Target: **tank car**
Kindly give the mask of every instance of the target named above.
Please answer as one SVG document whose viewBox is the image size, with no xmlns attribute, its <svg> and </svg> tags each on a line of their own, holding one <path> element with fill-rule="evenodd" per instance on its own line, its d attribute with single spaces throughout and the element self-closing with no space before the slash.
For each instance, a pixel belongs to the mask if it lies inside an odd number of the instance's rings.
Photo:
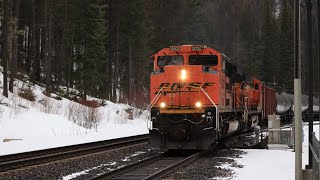
<svg viewBox="0 0 320 180">
<path fill-rule="evenodd" d="M 304 121 L 308 121 L 308 113 L 309 113 L 308 111 L 309 107 L 308 100 L 308 96 L 306 95 L 302 95 L 302 117 Z M 313 108 L 314 120 L 319 120 L 319 98 L 313 97 Z"/>
<path fill-rule="evenodd" d="M 232 64 L 228 57 L 214 49 L 206 46 L 196 45 L 183 45 L 181 46 L 173 46 L 163 49 L 151 56 L 151 60 L 153 63 L 153 71 L 150 78 L 150 104 L 148 108 L 151 113 L 151 123 L 149 127 L 150 140 L 151 144 L 167 149 L 205 149 L 220 139 L 238 132 L 244 132 L 252 127 L 269 114 L 275 113 L 275 90 L 267 87 L 259 80 L 255 78 L 248 80 L 237 72 L 237 67 Z"/>
<path fill-rule="evenodd" d="M 308 104 L 308 96 L 306 95 L 302 95 L 301 98 L 301 108 L 302 116 L 303 120 L 307 120 L 307 116 Z M 291 110 L 293 114 L 294 112 L 294 99 L 293 95 L 291 96 L 289 97 L 291 97 L 292 105 Z M 282 115 L 285 116 L 287 115 Z"/>
<path fill-rule="evenodd" d="M 281 115 L 281 120 L 284 121 L 288 121 L 292 120 L 294 113 L 294 96 L 291 94 L 286 93 L 282 92 L 283 93 L 276 93 L 276 100 L 277 104 L 276 108 L 278 116 L 279 115 Z M 304 94 L 301 97 L 301 109 L 303 121 L 308 121 L 308 107 L 309 109 L 308 100 L 308 96 Z M 319 98 L 314 97 L 313 100 L 313 106 L 314 118 L 317 120 L 319 120 Z"/>
<path fill-rule="evenodd" d="M 285 114 L 289 113 L 290 109 L 291 111 L 292 106 L 292 102 L 289 94 L 285 93 L 280 93 L 282 94 L 276 93 L 277 106 L 276 108 L 278 113 L 281 114 Z"/>
<path fill-rule="evenodd" d="M 290 94 L 282 92 L 283 93 L 276 93 L 277 108 L 276 106 L 277 114 L 280 115 L 281 115 L 281 120 L 284 121 L 288 121 L 292 120 L 293 116 L 293 99 L 292 101 L 293 96 Z"/>
</svg>

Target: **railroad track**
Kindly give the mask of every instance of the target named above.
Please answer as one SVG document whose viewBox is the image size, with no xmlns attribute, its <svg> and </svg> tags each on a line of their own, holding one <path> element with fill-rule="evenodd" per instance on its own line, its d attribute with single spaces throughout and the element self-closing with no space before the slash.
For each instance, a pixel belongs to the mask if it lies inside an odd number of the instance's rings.
<svg viewBox="0 0 320 180">
<path fill-rule="evenodd" d="M 193 162 L 199 158 L 205 151 L 194 153 L 188 153 L 184 155 L 178 155 L 174 153 L 170 152 L 166 152 L 162 154 L 154 156 L 121 168 L 101 175 L 95 177 L 90 180 L 108 179 L 125 180 L 129 179 L 132 180 L 139 180 L 143 179 L 145 180 L 154 179 L 158 179 L 166 175 L 175 171 L 180 167 Z"/>
<path fill-rule="evenodd" d="M 143 135 L 134 136 L 128 137 L 115 139 L 81 144 L 62 147 L 41 150 L 22 153 L 0 156 L 0 173 L 5 172 L 10 170 L 14 170 L 31 166 L 38 165 L 61 160 L 83 156 L 95 153 L 131 146 L 146 143 L 148 143 L 149 137 L 148 133 Z"/>
<path fill-rule="evenodd" d="M 176 171 L 176 170 L 197 160 L 208 152 L 217 151 L 223 146 L 223 148 L 229 148 L 236 144 L 240 141 L 244 141 L 244 136 L 252 134 L 253 132 L 239 135 L 232 137 L 227 138 L 220 142 L 220 144 L 214 144 L 210 149 L 203 151 L 187 155 L 188 156 L 181 156 L 181 154 L 174 154 L 172 155 L 170 151 L 153 157 L 148 158 L 132 164 L 104 174 L 99 175 L 91 179 L 92 180 L 108 179 L 125 180 L 129 179 L 132 180 L 145 179 L 143 180 L 155 179 L 159 179 L 167 175 Z"/>
</svg>

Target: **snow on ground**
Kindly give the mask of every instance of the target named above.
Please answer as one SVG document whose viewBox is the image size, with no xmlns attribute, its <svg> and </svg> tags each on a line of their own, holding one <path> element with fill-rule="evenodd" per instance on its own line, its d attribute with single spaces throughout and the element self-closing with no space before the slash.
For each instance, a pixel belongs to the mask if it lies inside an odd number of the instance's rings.
<svg viewBox="0 0 320 180">
<path fill-rule="evenodd" d="M 244 150 L 247 154 L 243 154 L 241 158 L 236 159 L 237 164 L 243 165 L 243 168 L 239 168 L 233 167 L 230 164 L 226 167 L 235 171 L 235 176 L 231 179 L 238 180 L 253 180 L 257 179 L 261 180 L 280 179 L 278 180 L 291 179 L 295 179 L 295 155 L 291 148 L 286 151 L 274 150 L 247 149 L 249 150 Z M 308 164 L 308 125 L 304 124 L 303 130 L 304 130 L 303 146 L 302 163 L 302 167 L 305 168 L 305 165 Z M 314 125 L 314 131 L 316 134 L 317 138 L 319 138 L 319 125 Z"/>
<path fill-rule="evenodd" d="M 146 116 L 146 112 L 133 108 L 125 104 L 117 104 L 107 101 L 105 106 L 98 107 L 96 113 L 101 116 L 99 124 L 90 129 L 79 125 L 84 122 L 85 117 L 81 116 L 82 112 L 86 107 L 64 98 L 58 100 L 44 96 L 42 92 L 44 89 L 36 85 L 31 87 L 36 97 L 36 101 L 32 102 L 24 99 L 15 94 L 9 94 L 9 99 L 0 95 L 0 155 L 10 154 L 28 151 L 57 147 L 96 141 L 111 139 L 148 133 Z M 128 113 L 124 110 L 129 109 L 134 109 L 134 120 L 128 120 Z M 27 86 L 22 81 L 15 81 L 16 87 Z M 14 90 L 18 93 L 18 87 Z M 15 139 L 10 141 L 5 141 L 8 139 Z M 2 79 L 2 73 L 0 77 Z"/>
</svg>

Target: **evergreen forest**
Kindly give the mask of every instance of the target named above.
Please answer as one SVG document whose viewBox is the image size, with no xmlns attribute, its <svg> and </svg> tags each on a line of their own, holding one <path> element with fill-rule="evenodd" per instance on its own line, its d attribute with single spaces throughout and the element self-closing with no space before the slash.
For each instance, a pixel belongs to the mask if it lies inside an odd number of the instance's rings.
<svg viewBox="0 0 320 180">
<path fill-rule="evenodd" d="M 1 31 L 1 63 L 3 67 L 4 80 L 3 85 L 5 96 L 8 90 L 13 92 L 13 80 L 24 74 L 29 76 L 31 82 L 46 86 L 46 93 L 55 92 L 62 86 L 67 87 L 67 97 L 71 88 L 78 89 L 82 96 L 89 95 L 117 102 L 127 103 L 138 106 L 143 106 L 148 103 L 149 77 L 151 71 L 149 57 L 158 50 L 172 45 L 195 44 L 206 45 L 226 54 L 241 71 L 249 76 L 254 76 L 276 86 L 279 91 L 293 92 L 293 39 L 294 35 L 293 12 L 293 0 L 2 0 L 0 9 Z M 302 57 L 303 89 L 306 89 L 305 83 L 306 75 L 305 40 L 306 8 L 302 8 Z M 313 32 L 315 38 L 317 29 L 316 22 L 316 1 L 313 0 Z M 317 53 L 314 54 L 315 82 L 319 82 Z M 314 53 L 318 45 L 314 37 Z M 316 89 L 320 88 L 315 84 Z"/>
</svg>

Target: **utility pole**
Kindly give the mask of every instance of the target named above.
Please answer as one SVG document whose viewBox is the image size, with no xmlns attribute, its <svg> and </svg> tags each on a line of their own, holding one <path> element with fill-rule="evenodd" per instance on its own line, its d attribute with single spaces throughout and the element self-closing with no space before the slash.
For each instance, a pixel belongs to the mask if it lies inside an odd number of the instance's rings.
<svg viewBox="0 0 320 180">
<path fill-rule="evenodd" d="M 302 178 L 302 123 L 301 102 L 301 72 L 300 39 L 300 4 L 299 0 L 295 0 L 294 3 L 294 126 L 295 124 L 294 132 L 295 144 L 294 142 L 295 150 L 295 180 L 301 180 Z"/>
<path fill-rule="evenodd" d="M 318 60 L 319 64 L 318 68 L 319 78 L 319 90 L 318 88 L 319 94 L 318 93 L 319 98 L 318 96 L 319 100 L 319 107 L 320 105 L 320 0 L 317 0 L 317 7 L 318 23 L 317 21 L 318 25 Z M 320 118 L 319 116 L 319 120 L 320 122 Z M 320 124 L 319 122 L 319 126 L 320 128 Z"/>
<path fill-rule="evenodd" d="M 312 50 L 312 27 L 311 20 L 312 22 L 311 15 L 312 5 L 310 1 L 311 0 L 306 0 L 307 14 L 307 50 L 308 70 L 308 109 L 309 129 L 309 133 L 308 137 L 309 141 L 309 160 L 308 169 L 312 169 L 312 154 L 311 147 L 312 143 L 313 123 L 313 69 Z"/>
</svg>

